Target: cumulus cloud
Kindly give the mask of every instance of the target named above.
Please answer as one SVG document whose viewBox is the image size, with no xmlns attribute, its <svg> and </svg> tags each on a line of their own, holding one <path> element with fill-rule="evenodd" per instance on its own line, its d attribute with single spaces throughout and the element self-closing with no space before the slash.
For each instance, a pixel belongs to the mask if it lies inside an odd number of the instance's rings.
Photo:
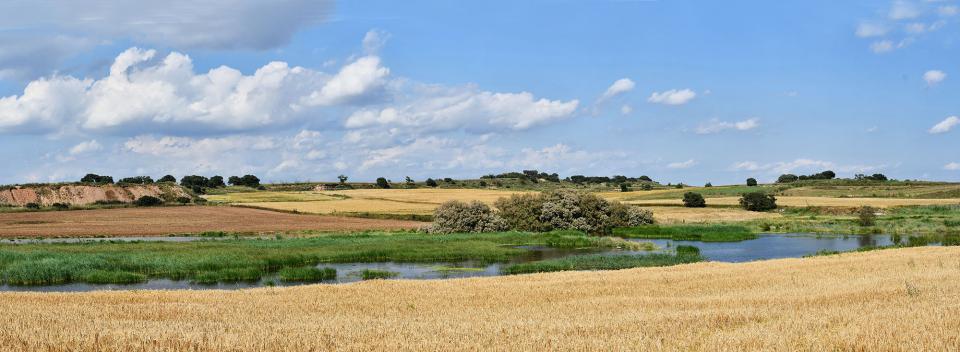
<svg viewBox="0 0 960 352">
<path fill-rule="evenodd" d="M 82 142 L 74 146 L 69 150 L 69 154 L 74 156 L 79 155 L 85 154 L 102 150 L 102 145 L 95 140 L 88 141 Z"/>
<path fill-rule="evenodd" d="M 623 78 L 614 82 L 603 94 L 598 100 L 598 102 L 602 102 L 610 99 L 619 95 L 632 91 L 635 87 L 635 82 L 628 78 Z"/>
<path fill-rule="evenodd" d="M 261 50 L 275 48 L 287 43 L 295 33 L 304 28 L 324 21 L 331 9 L 331 0 L 287 0 L 266 2 L 254 0 L 218 0 L 199 2 L 184 0 L 174 0 L 158 2 L 138 2 L 107 0 L 75 0 L 71 1 L 13 1 L 0 4 L 0 22 L 7 28 L 17 28 L 17 40 L 5 40 L 0 36 L 0 53 L 13 53 L 14 57 L 3 57 L 10 54 L 0 54 L 0 65 L 10 74 L 47 73 L 63 60 L 101 43 L 130 40 L 145 44 L 182 49 L 250 49 Z M 30 38 L 21 37 L 20 32 L 30 33 Z"/>
<path fill-rule="evenodd" d="M 881 41 L 876 41 L 872 43 L 870 47 L 873 52 L 878 54 L 883 53 L 891 52 L 894 48 L 894 43 L 889 40 L 879 40 Z"/>
<path fill-rule="evenodd" d="M 944 167 L 945 170 L 949 170 L 953 171 L 960 170 L 960 163 L 956 162 L 951 162 L 947 164 Z"/>
<path fill-rule="evenodd" d="M 953 129 L 955 126 L 960 125 L 960 119 L 956 116 L 950 116 L 933 126 L 929 131 L 929 133 L 934 134 L 946 133 Z"/>
<path fill-rule="evenodd" d="M 543 98 L 537 99 L 530 92 L 510 93 L 498 93 L 479 90 L 473 86 L 454 88 L 431 86 L 420 86 L 413 89 L 412 97 L 401 102 L 377 109 L 362 109 L 350 115 L 344 125 L 350 129 L 371 128 L 375 127 L 386 128 L 398 127 L 421 132 L 460 130 L 482 133 L 501 130 L 522 130 L 571 117 L 579 104 L 579 100 L 551 100 Z"/>
<path fill-rule="evenodd" d="M 912 2 L 908 1 L 894 1 L 888 13 L 888 17 L 893 20 L 897 20 L 912 19 L 919 17 L 921 13 L 920 9 L 917 5 Z"/>
<path fill-rule="evenodd" d="M 331 79 L 324 85 L 322 89 L 311 94 L 306 100 L 309 105 L 332 105 L 354 101 L 374 94 L 382 89 L 390 72 L 388 68 L 381 66 L 379 57 L 373 56 L 365 56 L 345 66 Z"/>
<path fill-rule="evenodd" d="M 937 70 L 929 70 L 924 73 L 923 78 L 926 83 L 930 86 L 936 85 L 941 82 L 945 79 L 947 75 L 943 71 Z"/>
<path fill-rule="evenodd" d="M 721 121 L 717 119 L 712 119 L 705 123 L 699 125 L 696 130 L 696 134 L 710 134 L 722 132 L 726 130 L 730 130 L 745 131 L 754 129 L 759 127 L 759 120 L 755 118 L 750 118 L 750 119 L 734 122 Z"/>
<path fill-rule="evenodd" d="M 362 41 L 362 45 L 366 54 L 369 55 L 376 55 L 389 39 L 391 35 L 384 31 L 375 29 L 367 32 L 364 37 Z"/>
<path fill-rule="evenodd" d="M 696 97 L 696 93 L 689 89 L 683 89 L 681 90 L 673 89 L 662 92 L 655 92 L 648 98 L 648 102 L 653 103 L 669 105 L 682 105 L 687 103 Z"/>
<path fill-rule="evenodd" d="M 685 169 L 690 168 L 696 165 L 696 161 L 692 159 L 689 160 L 681 162 L 674 162 L 667 164 L 667 168 L 672 169 Z"/>
<path fill-rule="evenodd" d="M 942 6 L 938 8 L 938 14 L 943 17 L 951 17 L 956 15 L 960 12 L 960 8 L 958 8 L 958 6 L 953 5 L 950 5 L 946 6 Z"/>
</svg>

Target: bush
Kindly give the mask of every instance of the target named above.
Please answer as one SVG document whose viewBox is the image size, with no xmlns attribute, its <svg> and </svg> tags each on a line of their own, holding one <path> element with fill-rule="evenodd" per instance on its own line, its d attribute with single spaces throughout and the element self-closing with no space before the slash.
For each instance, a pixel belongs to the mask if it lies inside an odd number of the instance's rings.
<svg viewBox="0 0 960 352">
<path fill-rule="evenodd" d="M 609 223 L 608 227 L 612 229 L 615 228 L 635 227 L 637 226 L 653 224 L 654 220 L 652 211 L 647 210 L 617 202 L 611 202 L 610 209 Z"/>
<path fill-rule="evenodd" d="M 508 229 L 507 223 L 498 215 L 493 212 L 490 207 L 483 203 L 478 201 L 467 203 L 460 201 L 449 201 L 440 205 L 434 212 L 434 223 L 428 227 L 427 231 L 433 233 L 468 233 L 491 232 L 503 231 Z"/>
<path fill-rule="evenodd" d="M 150 176 L 136 176 L 134 177 L 128 177 L 120 179 L 118 183 L 137 184 L 150 184 L 154 183 L 154 182 Z"/>
<path fill-rule="evenodd" d="M 380 188 L 385 189 L 389 189 L 390 187 L 390 185 L 388 181 L 384 177 L 380 177 L 376 179 L 376 185 Z"/>
<path fill-rule="evenodd" d="M 33 202 L 29 203 L 27 203 L 23 206 L 26 208 L 29 209 L 40 209 L 41 207 L 42 206 L 38 203 L 34 203 Z"/>
<path fill-rule="evenodd" d="M 82 178 L 81 178 L 80 182 L 84 183 L 105 184 L 110 184 L 114 183 L 113 176 L 103 176 L 91 173 L 86 175 Z"/>
<path fill-rule="evenodd" d="M 629 185 L 625 183 L 621 183 L 619 187 L 621 192 L 630 192 L 630 190 Z"/>
<path fill-rule="evenodd" d="M 159 198 L 151 196 L 142 196 L 134 201 L 135 206 L 141 206 L 146 207 L 151 206 L 155 206 L 163 204 L 163 200 Z"/>
<path fill-rule="evenodd" d="M 260 179 L 253 175 L 248 174 L 241 177 L 234 176 L 228 177 L 228 183 L 235 186 L 244 186 L 252 188 L 258 188 L 260 185 Z"/>
<path fill-rule="evenodd" d="M 174 200 L 178 203 L 181 204 L 187 204 L 191 202 L 191 198 L 187 197 L 178 197 Z"/>
<path fill-rule="evenodd" d="M 652 184 L 646 183 L 641 186 L 641 188 L 642 190 L 647 191 L 654 189 L 653 188 Z"/>
<path fill-rule="evenodd" d="M 164 182 L 175 183 L 177 182 L 175 177 L 171 175 L 166 175 L 157 180 L 158 184 L 160 182 Z"/>
<path fill-rule="evenodd" d="M 57 202 L 59 203 L 53 203 L 52 206 L 55 209 L 59 211 L 64 210 L 68 210 L 70 207 L 70 205 L 65 203 L 61 203 Z"/>
<path fill-rule="evenodd" d="M 540 220 L 543 206 L 543 198 L 538 194 L 513 194 L 508 198 L 502 197 L 497 200 L 494 205 L 499 211 L 500 216 L 506 221 L 508 228 L 516 230 L 523 231 L 542 232 L 549 231 L 549 227 Z"/>
<path fill-rule="evenodd" d="M 429 187 L 436 187 L 438 186 L 437 182 L 433 179 L 432 178 L 428 178 L 425 182 L 425 184 Z"/>
<path fill-rule="evenodd" d="M 752 192 L 743 194 L 739 201 L 742 208 L 751 211 L 763 211 L 775 209 L 777 207 L 776 202 L 776 198 L 772 195 L 767 194 L 763 192 Z"/>
<path fill-rule="evenodd" d="M 202 193 L 202 191 L 197 191 L 198 187 L 201 189 L 208 186 L 209 180 L 207 177 L 195 175 L 190 175 L 188 176 L 183 176 L 180 181 L 180 185 L 184 187 L 193 189 L 195 193 Z"/>
<path fill-rule="evenodd" d="M 797 176 L 793 174 L 784 174 L 780 176 L 779 176 L 777 180 L 777 183 L 789 183 L 794 182 L 798 180 Z"/>
<path fill-rule="evenodd" d="M 759 184 L 755 178 L 748 178 L 746 181 L 746 185 L 751 187 L 756 186 Z"/>
<path fill-rule="evenodd" d="M 682 200 L 685 207 L 706 207 L 706 203 L 704 198 L 701 194 L 693 192 L 686 192 L 684 195 Z"/>
<path fill-rule="evenodd" d="M 704 185 L 705 189 L 707 187 L 713 187 L 712 184 L 713 183 L 708 182 Z"/>
<path fill-rule="evenodd" d="M 868 206 L 863 206 L 857 211 L 858 217 L 858 222 L 860 226 L 874 226 L 876 222 L 876 209 L 872 207 Z"/>
</svg>

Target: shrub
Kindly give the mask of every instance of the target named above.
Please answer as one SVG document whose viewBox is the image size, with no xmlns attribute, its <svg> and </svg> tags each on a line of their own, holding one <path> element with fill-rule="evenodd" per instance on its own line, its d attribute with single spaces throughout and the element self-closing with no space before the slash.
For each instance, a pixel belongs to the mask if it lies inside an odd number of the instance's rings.
<svg viewBox="0 0 960 352">
<path fill-rule="evenodd" d="M 105 184 L 110 184 L 114 183 L 113 176 L 103 176 L 91 173 L 86 175 L 82 178 L 81 178 L 80 182 L 84 183 Z"/>
<path fill-rule="evenodd" d="M 743 194 L 739 201 L 742 208 L 751 211 L 762 211 L 771 210 L 776 208 L 776 198 L 772 195 L 761 192 L 752 192 Z"/>
<path fill-rule="evenodd" d="M 751 187 L 756 186 L 759 184 L 755 178 L 748 178 L 746 181 L 746 185 Z"/>
<path fill-rule="evenodd" d="M 478 201 L 467 203 L 460 201 L 449 201 L 440 205 L 434 212 L 434 223 L 427 228 L 428 232 L 435 233 L 470 233 L 503 231 L 509 228 L 507 223 L 498 215 L 493 212 L 490 207 L 483 203 Z"/>
<path fill-rule="evenodd" d="M 201 192 L 197 192 L 197 189 L 207 187 L 209 180 L 207 177 L 195 175 L 191 175 L 187 176 L 183 176 L 180 181 L 181 186 L 193 189 L 195 193 L 203 193 Z"/>
<path fill-rule="evenodd" d="M 784 174 L 780 176 L 779 176 L 777 180 L 777 183 L 789 183 L 794 182 L 798 180 L 797 176 L 793 174 Z"/>
<path fill-rule="evenodd" d="M 708 182 L 704 185 L 705 189 L 707 187 L 712 187 L 712 183 Z"/>
<path fill-rule="evenodd" d="M 178 197 L 174 200 L 178 203 L 183 204 L 187 204 L 191 202 L 191 198 L 187 197 Z"/>
<path fill-rule="evenodd" d="M 42 206 L 38 203 L 34 203 L 33 202 L 29 203 L 27 203 L 23 206 L 26 208 L 29 209 L 40 209 L 41 207 Z"/>
<path fill-rule="evenodd" d="M 646 183 L 641 186 L 641 188 L 642 190 L 647 191 L 654 189 L 653 188 L 652 184 Z"/>
<path fill-rule="evenodd" d="M 333 268 L 328 268 L 320 269 L 313 267 L 285 267 L 278 272 L 280 280 L 288 282 L 316 282 L 326 280 L 331 280 L 337 278 L 337 271 Z"/>
<path fill-rule="evenodd" d="M 479 187 L 487 187 L 487 185 L 486 181 L 481 180 L 479 183 Z"/>
<path fill-rule="evenodd" d="M 163 200 L 159 198 L 151 196 L 142 196 L 134 201 L 135 206 L 141 206 L 146 207 L 151 206 L 155 206 L 163 204 Z"/>
<path fill-rule="evenodd" d="M 508 198 L 502 197 L 497 200 L 494 205 L 499 211 L 500 216 L 506 221 L 508 228 L 516 230 L 538 232 L 548 231 L 549 227 L 540 220 L 540 216 L 543 208 L 543 198 L 538 194 L 513 194 Z"/>
<path fill-rule="evenodd" d="M 234 176 L 228 177 L 228 184 L 236 186 L 244 186 L 252 188 L 258 188 L 260 185 L 260 179 L 253 175 L 248 174 L 241 177 Z"/>
<path fill-rule="evenodd" d="M 693 192 L 686 192 L 683 197 L 683 203 L 685 207 L 706 207 L 706 203 L 704 198 L 701 194 Z"/>
<path fill-rule="evenodd" d="M 392 278 L 398 276 L 400 273 L 390 271 L 371 269 L 366 269 L 361 272 L 361 277 L 363 280 L 386 279 Z"/>
<path fill-rule="evenodd" d="M 876 213 L 875 215 L 876 210 L 872 207 L 868 206 L 864 206 L 859 209 L 857 213 L 858 217 L 858 222 L 860 226 L 874 226 L 876 222 Z"/>
<path fill-rule="evenodd" d="M 53 203 L 52 206 L 54 209 L 59 210 L 65 210 L 69 209 L 70 205 L 65 203 L 61 203 L 57 202 L 59 203 Z"/>
<path fill-rule="evenodd" d="M 629 188 L 628 184 L 624 183 L 621 183 L 619 187 L 621 192 L 630 192 L 630 188 Z"/>
<path fill-rule="evenodd" d="M 150 184 L 154 183 L 154 182 L 150 176 L 137 176 L 133 177 L 129 177 L 123 178 L 119 180 L 119 183 L 136 184 Z"/>
<path fill-rule="evenodd" d="M 377 187 L 384 189 L 389 189 L 390 185 L 386 178 L 382 177 L 377 177 L 376 182 Z"/>
<path fill-rule="evenodd" d="M 611 202 L 610 207 L 609 228 L 614 228 L 635 227 L 637 226 L 653 224 L 654 220 L 652 211 L 639 208 L 634 206 L 630 206 L 619 202 Z"/>
<path fill-rule="evenodd" d="M 428 178 L 425 182 L 425 184 L 429 187 L 436 187 L 438 186 L 437 182 L 433 179 L 432 178 Z"/>
<path fill-rule="evenodd" d="M 157 180 L 157 182 L 166 182 L 175 183 L 177 182 L 175 177 L 171 175 L 166 175 Z"/>
</svg>

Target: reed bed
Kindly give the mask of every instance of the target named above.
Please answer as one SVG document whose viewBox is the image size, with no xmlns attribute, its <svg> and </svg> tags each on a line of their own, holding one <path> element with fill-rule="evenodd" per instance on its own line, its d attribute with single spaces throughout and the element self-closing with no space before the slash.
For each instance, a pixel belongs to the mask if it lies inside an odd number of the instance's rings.
<svg viewBox="0 0 960 352">
<path fill-rule="evenodd" d="M 960 349 L 960 247 L 920 247 L 818 257 L 733 264 L 707 262 L 669 267 L 600 272 L 569 272 L 452 280 L 376 280 L 344 285 L 320 285 L 228 291 L 137 291 L 70 293 L 0 293 L 0 350 L 93 351 L 188 351 L 339 350 L 367 351 L 474 350 L 644 350 L 698 351 L 709 350 L 794 351 L 802 350 L 887 351 L 954 351 Z"/>
</svg>

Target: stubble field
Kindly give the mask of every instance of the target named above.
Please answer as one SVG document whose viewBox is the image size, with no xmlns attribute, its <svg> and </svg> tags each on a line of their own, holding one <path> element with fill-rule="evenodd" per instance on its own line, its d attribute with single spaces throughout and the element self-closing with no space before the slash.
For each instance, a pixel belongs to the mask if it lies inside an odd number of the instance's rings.
<svg viewBox="0 0 960 352">
<path fill-rule="evenodd" d="M 1 350 L 142 350 L 243 351 L 266 350 L 727 350 L 827 350 L 944 351 L 960 349 L 960 247 L 923 247 L 801 259 L 791 259 L 735 264 L 709 263 L 603 272 L 572 272 L 505 277 L 428 281 L 378 281 L 353 284 L 254 289 L 239 291 L 153 291 L 93 292 L 74 294 L 0 293 L 0 343 Z"/>
</svg>

